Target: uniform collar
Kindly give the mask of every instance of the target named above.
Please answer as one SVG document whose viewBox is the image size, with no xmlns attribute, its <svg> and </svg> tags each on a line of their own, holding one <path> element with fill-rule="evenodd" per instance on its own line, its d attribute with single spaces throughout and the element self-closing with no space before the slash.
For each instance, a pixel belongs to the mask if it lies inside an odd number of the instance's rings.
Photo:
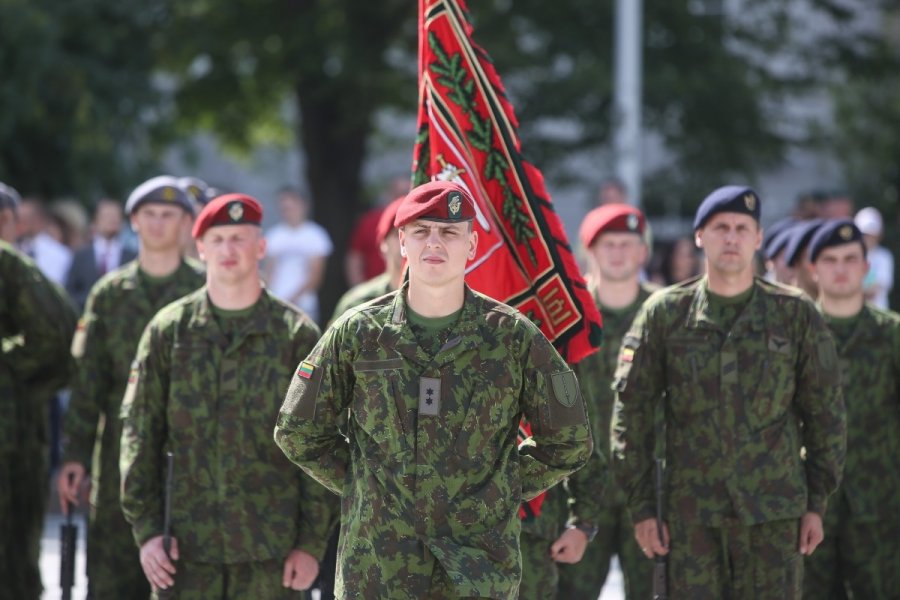
<svg viewBox="0 0 900 600">
<path fill-rule="evenodd" d="M 439 367 L 452 362 L 462 354 L 478 346 L 484 338 L 482 329 L 483 325 L 479 315 L 480 299 L 466 284 L 463 309 L 450 337 L 444 346 L 433 359 L 421 348 L 408 322 L 407 313 L 406 292 L 409 286 L 408 281 L 402 284 L 389 307 L 390 317 L 383 326 L 378 341 L 382 347 L 392 349 L 408 359 L 425 366 L 433 363 Z"/>
<path fill-rule="evenodd" d="M 760 290 L 760 280 L 755 277 L 752 285 L 753 291 L 751 297 L 732 326 L 731 333 L 735 334 L 747 331 L 761 331 L 766 330 L 766 316 L 765 295 Z M 686 327 L 690 329 L 699 329 L 714 330 L 729 334 L 710 318 L 709 309 L 708 277 L 704 276 L 695 283 L 694 291 L 686 318 Z"/>
</svg>

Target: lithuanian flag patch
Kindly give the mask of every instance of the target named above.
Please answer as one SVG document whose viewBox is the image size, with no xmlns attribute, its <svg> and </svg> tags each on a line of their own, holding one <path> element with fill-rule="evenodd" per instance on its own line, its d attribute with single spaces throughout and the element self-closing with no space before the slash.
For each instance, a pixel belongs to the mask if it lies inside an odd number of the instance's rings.
<svg viewBox="0 0 900 600">
<path fill-rule="evenodd" d="M 624 348 L 621 353 L 620 359 L 625 362 L 632 362 L 635 352 L 635 350 L 631 348 Z"/>
<path fill-rule="evenodd" d="M 313 375 L 316 366 L 308 361 L 302 361 L 297 371 L 297 375 L 302 378 L 306 379 L 310 379 Z"/>
</svg>

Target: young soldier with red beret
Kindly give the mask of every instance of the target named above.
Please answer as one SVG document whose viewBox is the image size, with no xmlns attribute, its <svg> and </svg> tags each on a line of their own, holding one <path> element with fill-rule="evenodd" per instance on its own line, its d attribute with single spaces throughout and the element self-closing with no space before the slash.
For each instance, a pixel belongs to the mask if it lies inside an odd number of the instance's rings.
<svg viewBox="0 0 900 600">
<path fill-rule="evenodd" d="M 266 250 L 260 230 L 262 210 L 257 200 L 240 193 L 217 197 L 203 208 L 192 228 L 200 256 L 207 266 L 206 286 L 163 308 L 150 322 L 140 342 L 123 401 L 121 454 L 122 506 L 139 548 L 142 568 L 155 591 L 172 588 L 176 598 L 295 598 L 314 581 L 332 521 L 330 508 L 322 488 L 290 464 L 271 441 L 271 428 L 277 415 L 284 384 L 318 339 L 318 329 L 302 311 L 273 297 L 262 285 L 258 265 Z M 164 454 L 169 450 L 174 456 L 171 508 L 171 552 L 163 548 Z"/>
<path fill-rule="evenodd" d="M 609 456 L 609 438 L 614 396 L 611 386 L 621 343 L 639 309 L 658 286 L 640 281 L 640 274 L 649 254 L 644 237 L 646 223 L 645 216 L 638 208 L 625 204 L 607 204 L 591 211 L 582 222 L 579 237 L 589 254 L 590 264 L 586 279 L 590 290 L 603 316 L 604 342 L 599 351 L 578 363 L 576 369 L 591 419 L 595 442 L 605 456 Z M 622 489 L 609 483 L 608 471 L 601 468 L 585 468 L 571 476 L 568 486 L 575 496 L 571 518 L 596 537 L 586 547 L 583 558 L 574 565 L 572 560 L 561 561 L 558 598 L 598 598 L 606 580 L 612 555 L 617 555 L 623 572 L 627 598 L 642 599 L 651 597 L 652 562 L 643 556 L 635 540 Z M 599 488 L 603 496 L 596 498 L 589 492 Z M 599 455 L 592 462 L 601 460 Z"/>
<path fill-rule="evenodd" d="M 521 575 L 518 508 L 523 499 L 532 498 L 582 466 L 592 452 L 590 429 L 575 375 L 536 326 L 516 310 L 470 290 L 464 282 L 466 263 L 474 257 L 478 237 L 470 225 L 475 213 L 472 197 L 462 188 L 449 182 L 430 182 L 409 192 L 396 215 L 401 250 L 408 260 L 409 280 L 398 291 L 346 312 L 326 332 L 311 354 L 298 366 L 277 422 L 275 440 L 292 460 L 342 499 L 342 531 L 338 549 L 337 598 L 443 599 L 464 597 L 517 598 Z M 532 424 L 533 434 L 520 448 L 515 441 L 522 416 Z M 345 438 L 338 428 L 350 409 Z"/>
</svg>

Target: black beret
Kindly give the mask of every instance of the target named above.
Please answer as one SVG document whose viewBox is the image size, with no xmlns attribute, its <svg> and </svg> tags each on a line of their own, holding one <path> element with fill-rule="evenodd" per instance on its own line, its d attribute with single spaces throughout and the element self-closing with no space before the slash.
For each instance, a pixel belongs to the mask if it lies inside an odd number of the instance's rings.
<svg viewBox="0 0 900 600">
<path fill-rule="evenodd" d="M 149 179 L 136 188 L 127 199 L 125 208 L 126 214 L 131 215 L 141 205 L 145 203 L 155 203 L 176 205 L 194 215 L 194 205 L 189 194 L 175 177 L 164 175 Z"/>
<path fill-rule="evenodd" d="M 799 261 L 804 249 L 808 246 L 809 242 L 819 227 L 821 227 L 825 221 L 822 219 L 811 219 L 813 220 L 804 221 L 791 228 L 791 234 L 786 247 L 784 258 L 787 265 L 793 267 Z"/>
<path fill-rule="evenodd" d="M 796 219 L 789 217 L 777 221 L 765 229 L 762 245 L 763 254 L 768 257 L 770 247 L 782 232 L 788 229 L 796 223 Z"/>
<path fill-rule="evenodd" d="M 696 213 L 693 226 L 695 231 L 703 227 L 708 220 L 717 213 L 727 212 L 751 215 L 758 223 L 760 219 L 760 202 L 756 193 L 750 187 L 733 185 L 721 187 L 715 190 L 704 199 Z"/>
<path fill-rule="evenodd" d="M 18 192 L 12 187 L 0 182 L 0 209 L 9 208 L 16 210 L 21 202 L 21 198 Z"/>
<path fill-rule="evenodd" d="M 766 259 L 772 260 L 783 251 L 784 251 L 793 234 L 794 229 L 803 224 L 799 221 L 792 224 L 778 233 L 768 244 L 763 246 L 763 252 Z"/>
<path fill-rule="evenodd" d="M 856 242 L 860 244 L 863 250 L 863 256 L 867 255 L 862 233 L 851 219 L 838 219 L 825 222 L 816 232 L 809 243 L 808 257 L 811 263 L 815 262 L 821 251 L 827 248 Z"/>
</svg>

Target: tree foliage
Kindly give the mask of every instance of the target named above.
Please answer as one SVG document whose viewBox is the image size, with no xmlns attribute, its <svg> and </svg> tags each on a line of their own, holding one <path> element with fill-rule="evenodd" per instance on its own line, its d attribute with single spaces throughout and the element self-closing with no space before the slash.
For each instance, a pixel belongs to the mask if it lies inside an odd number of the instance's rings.
<svg viewBox="0 0 900 600">
<path fill-rule="evenodd" d="M 140 0 L 86 0 L 75 2 L 63 0 L 6 0 L 0 4 L 0 71 L 4 79 L 0 92 L 0 178 L 24 192 L 46 195 L 124 193 L 152 157 L 163 124 L 156 116 L 157 94 L 150 78 L 155 66 L 147 41 L 159 17 Z"/>
</svg>

